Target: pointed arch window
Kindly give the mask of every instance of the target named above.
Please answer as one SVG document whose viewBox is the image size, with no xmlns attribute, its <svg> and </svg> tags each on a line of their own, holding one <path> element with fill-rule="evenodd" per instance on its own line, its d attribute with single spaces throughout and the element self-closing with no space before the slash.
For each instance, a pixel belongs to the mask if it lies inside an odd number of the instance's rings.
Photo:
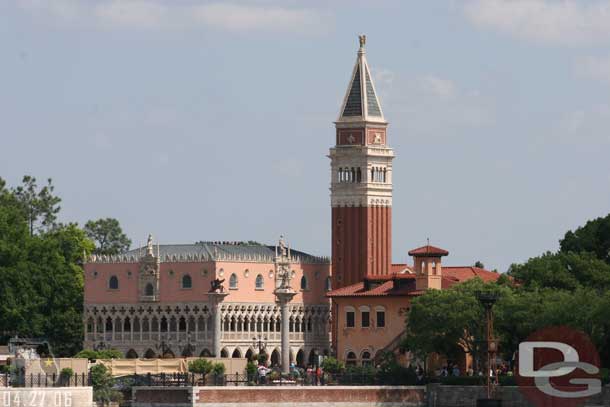
<svg viewBox="0 0 610 407">
<path fill-rule="evenodd" d="M 325 287 L 326 291 L 331 291 L 332 287 L 331 278 L 332 277 L 328 276 L 325 281 Z"/>
<path fill-rule="evenodd" d="M 182 288 L 185 289 L 191 289 L 192 287 L 192 279 L 190 275 L 187 274 L 182 277 Z"/>
<path fill-rule="evenodd" d="M 113 275 L 113 276 L 110 277 L 108 287 L 112 290 L 118 290 L 119 288 L 119 281 L 117 277 Z"/>
<path fill-rule="evenodd" d="M 258 290 L 263 290 L 264 288 L 264 279 L 262 275 L 260 274 L 258 274 L 255 281 L 255 288 Z"/>
<path fill-rule="evenodd" d="M 308 288 L 308 281 L 306 277 L 307 276 L 302 276 L 300 282 L 300 286 L 301 290 L 307 290 Z"/>
<path fill-rule="evenodd" d="M 152 283 L 148 283 L 145 288 L 145 295 L 148 296 L 153 296 L 154 294 L 154 288 Z"/>
<path fill-rule="evenodd" d="M 238 287 L 238 278 L 236 274 L 234 273 L 232 274 L 231 275 L 229 281 L 229 288 L 232 289 L 237 289 Z"/>
</svg>

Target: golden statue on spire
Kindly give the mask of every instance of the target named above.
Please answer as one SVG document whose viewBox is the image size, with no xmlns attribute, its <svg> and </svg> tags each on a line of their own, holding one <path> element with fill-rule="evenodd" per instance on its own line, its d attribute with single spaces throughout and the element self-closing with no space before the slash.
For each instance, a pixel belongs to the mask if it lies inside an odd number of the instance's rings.
<svg viewBox="0 0 610 407">
<path fill-rule="evenodd" d="M 360 47 L 363 48 L 364 48 L 364 47 L 366 43 L 366 35 L 359 35 L 359 39 Z"/>
</svg>

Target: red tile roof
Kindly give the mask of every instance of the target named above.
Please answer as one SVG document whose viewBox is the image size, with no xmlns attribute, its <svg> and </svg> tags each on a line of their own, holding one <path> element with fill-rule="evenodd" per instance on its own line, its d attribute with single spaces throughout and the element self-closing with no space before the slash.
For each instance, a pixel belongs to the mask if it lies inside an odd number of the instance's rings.
<svg viewBox="0 0 610 407">
<path fill-rule="evenodd" d="M 393 273 L 388 275 L 378 276 L 369 276 L 365 277 L 365 281 L 328 292 L 327 297 L 350 297 L 373 296 L 416 296 L 424 293 L 420 290 L 415 290 L 415 274 Z M 441 288 L 446 289 L 458 283 L 477 277 L 481 278 L 485 282 L 496 281 L 500 276 L 500 274 L 476 267 L 466 266 L 459 267 L 453 266 L 442 266 L 442 273 Z M 394 288 L 394 280 L 413 280 L 412 284 L 407 283 L 399 288 Z M 379 282 L 379 285 L 366 291 L 365 289 L 365 282 Z M 399 266 L 409 269 L 407 265 L 392 265 Z"/>
<path fill-rule="evenodd" d="M 431 245 L 427 245 L 409 251 L 408 254 L 411 256 L 426 256 L 430 255 L 437 256 L 446 256 L 450 253 L 448 251 Z"/>
<path fill-rule="evenodd" d="M 406 269 L 409 269 L 410 271 L 410 267 L 406 264 L 392 264 L 391 267 L 391 272 L 394 273 L 398 273 L 402 272 Z"/>
<path fill-rule="evenodd" d="M 448 277 L 453 278 L 460 282 L 468 280 L 475 277 L 478 277 L 485 282 L 496 281 L 500 277 L 499 273 L 492 272 L 478 267 L 460 267 L 442 266 L 442 273 L 443 277 Z"/>
</svg>

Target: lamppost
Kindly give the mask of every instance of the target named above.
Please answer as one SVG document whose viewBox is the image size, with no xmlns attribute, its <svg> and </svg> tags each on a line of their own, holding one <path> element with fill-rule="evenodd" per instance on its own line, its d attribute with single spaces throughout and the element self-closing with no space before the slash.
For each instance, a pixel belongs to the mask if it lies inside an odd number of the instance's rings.
<svg viewBox="0 0 610 407">
<path fill-rule="evenodd" d="M 253 346 L 254 348 L 258 348 L 258 355 L 265 354 L 265 350 L 267 346 L 267 337 L 265 336 L 259 335 L 252 338 L 253 342 Z"/>
<path fill-rule="evenodd" d="M 98 344 L 94 345 L 94 350 L 97 351 L 103 350 L 106 349 L 107 344 L 103 341 L 100 341 Z"/>
<path fill-rule="evenodd" d="M 163 340 L 155 346 L 156 349 L 161 351 L 161 358 L 165 358 L 165 356 L 168 352 L 169 348 L 164 340 Z"/>
<path fill-rule="evenodd" d="M 497 341 L 494 337 L 493 330 L 493 316 L 492 309 L 498 299 L 498 293 L 494 292 L 486 292 L 480 291 L 476 293 L 477 299 L 485 309 L 486 317 L 486 333 L 487 355 L 486 373 L 487 381 L 487 399 L 477 399 L 477 407 L 497 407 L 501 406 L 501 400 L 491 399 L 495 392 L 494 384 L 491 379 L 491 375 L 496 373 L 496 356 L 498 349 L 498 345 Z"/>
<path fill-rule="evenodd" d="M 178 345 L 180 349 L 182 357 L 189 357 L 193 356 L 193 352 L 195 348 L 192 344 L 191 341 L 191 335 L 190 331 L 187 331 L 186 345 L 182 340 L 180 340 Z"/>
</svg>

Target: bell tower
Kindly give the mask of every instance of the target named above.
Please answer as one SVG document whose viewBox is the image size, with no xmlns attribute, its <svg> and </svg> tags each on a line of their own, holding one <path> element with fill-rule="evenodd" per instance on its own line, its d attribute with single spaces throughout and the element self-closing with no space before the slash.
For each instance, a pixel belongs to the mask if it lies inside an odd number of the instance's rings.
<svg viewBox="0 0 610 407">
<path fill-rule="evenodd" d="M 391 267 L 391 218 L 392 196 L 392 163 L 394 153 L 387 143 L 387 125 L 374 86 L 365 53 L 366 36 L 360 35 L 360 47 L 336 124 L 336 145 L 330 149 L 331 169 L 332 245 L 333 290 L 362 281 L 365 276 L 389 274 Z"/>
</svg>

